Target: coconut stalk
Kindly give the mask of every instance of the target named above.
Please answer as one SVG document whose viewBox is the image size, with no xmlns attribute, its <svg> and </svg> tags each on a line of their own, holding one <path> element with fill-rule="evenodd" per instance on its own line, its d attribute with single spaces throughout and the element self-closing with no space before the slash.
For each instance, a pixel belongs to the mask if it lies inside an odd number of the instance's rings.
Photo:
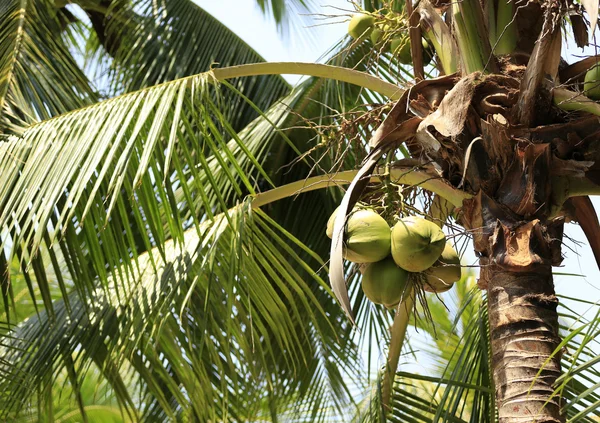
<svg viewBox="0 0 600 423">
<path fill-rule="evenodd" d="M 439 59 L 444 74 L 452 74 L 458 71 L 458 51 L 453 37 L 447 25 L 439 14 L 435 10 L 428 0 L 422 0 L 419 4 L 418 10 L 420 15 L 420 25 L 424 35 L 427 40 L 434 48 Z"/>
<path fill-rule="evenodd" d="M 415 80 L 419 81 L 424 79 L 424 72 L 423 51 L 421 39 L 421 29 L 419 23 L 420 20 L 418 10 L 414 10 L 413 7 L 412 0 L 406 0 L 405 5 L 409 23 L 410 47 Z"/>
<path fill-rule="evenodd" d="M 490 41 L 493 47 L 494 54 L 499 55 L 505 55 L 513 53 L 517 45 L 518 35 L 515 19 L 515 0 L 498 0 L 496 22 L 494 36 L 493 40 L 490 32 Z"/>
<path fill-rule="evenodd" d="M 466 74 L 481 71 L 496 73 L 497 67 L 492 53 L 492 49 L 489 42 L 488 33 L 485 26 L 483 11 L 478 0 L 465 0 L 458 2 L 453 2 L 451 8 L 455 36 L 459 48 L 463 71 Z"/>
</svg>

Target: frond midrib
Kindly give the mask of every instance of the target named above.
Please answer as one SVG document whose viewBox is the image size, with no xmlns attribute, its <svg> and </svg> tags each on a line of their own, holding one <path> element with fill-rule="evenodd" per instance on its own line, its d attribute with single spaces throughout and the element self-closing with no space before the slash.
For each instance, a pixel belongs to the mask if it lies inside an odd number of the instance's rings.
<svg viewBox="0 0 600 423">
<path fill-rule="evenodd" d="M 294 74 L 332 79 L 357 84 L 357 79 L 332 75 L 326 76 L 327 71 L 334 69 L 355 76 L 362 76 L 367 83 L 361 86 L 374 90 L 393 99 L 398 99 L 404 90 L 375 76 L 362 72 L 347 68 L 323 64 L 296 62 L 265 62 L 259 63 L 239 65 L 223 68 L 215 68 L 205 72 L 188 76 L 171 81 L 167 81 L 153 86 L 129 92 L 77 109 L 68 112 L 30 125 L 28 129 L 34 128 L 40 125 L 70 116 L 129 97 L 139 95 L 172 84 L 178 84 L 200 78 L 212 79 L 217 82 L 238 77 L 265 75 L 278 75 L 274 70 L 268 70 L 271 67 L 299 66 L 305 69 L 312 69 L 311 73 L 305 73 L 288 69 L 282 73 Z M 377 91 L 376 83 L 381 88 Z M 258 71 L 262 68 L 267 70 Z M 251 71 L 254 68 L 258 70 Z"/>
</svg>

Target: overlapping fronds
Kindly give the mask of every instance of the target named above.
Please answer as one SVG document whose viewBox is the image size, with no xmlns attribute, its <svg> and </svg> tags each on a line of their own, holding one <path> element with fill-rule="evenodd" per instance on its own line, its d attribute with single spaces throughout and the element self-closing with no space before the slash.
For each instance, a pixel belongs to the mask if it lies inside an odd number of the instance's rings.
<svg viewBox="0 0 600 423">
<path fill-rule="evenodd" d="M 102 278 L 106 272 L 104 258 L 115 267 L 132 254 L 158 246 L 169 238 L 181 239 L 184 230 L 219 212 L 223 212 L 258 188 L 273 184 L 260 165 L 269 156 L 271 143 L 280 133 L 279 127 L 292 113 L 289 108 L 303 98 L 303 112 L 309 99 L 301 94 L 315 82 L 311 81 L 238 134 L 232 127 L 212 99 L 219 94 L 211 72 L 119 97 L 31 127 L 20 137 L 13 136 L 2 146 L 2 228 L 8 233 L 3 245 L 11 244 L 15 250 L 25 247 L 33 259 L 43 240 L 49 245 L 62 236 L 68 236 L 70 223 L 82 228 L 88 242 L 99 243 L 88 251 L 94 251 L 95 273 Z M 282 136 L 281 145 L 296 153 L 301 143 Z M 109 227 L 113 230 L 101 230 L 101 242 L 94 241 L 97 230 Z M 100 256 L 103 249 L 112 254 L 112 258 Z M 20 252 L 21 261 L 32 261 Z M 125 238 L 114 234 L 130 231 Z M 147 232 L 145 237 L 138 239 L 141 232 Z"/>
<path fill-rule="evenodd" d="M 69 27 L 73 31 L 77 31 L 77 37 L 71 40 L 71 48 L 77 51 L 84 62 L 86 71 L 95 77 L 105 96 L 109 97 L 208 71 L 212 68 L 262 62 L 265 60 L 233 32 L 191 0 L 182 0 L 153 2 L 145 0 L 116 0 L 106 2 L 100 7 L 88 2 L 78 3 L 88 16 L 89 22 L 78 21 Z M 280 75 L 263 75 L 230 80 L 232 85 L 258 106 L 259 110 L 265 110 L 290 91 L 290 87 Z M 219 98 L 219 108 L 235 130 L 240 130 L 258 116 L 256 110 L 241 97 L 230 91 L 224 91 Z M 85 15 L 79 13 L 77 18 L 85 20 Z"/>
<path fill-rule="evenodd" d="M 115 0 L 104 18 L 107 44 L 113 49 L 114 56 L 111 83 L 114 93 L 131 91 L 207 71 L 213 67 L 224 67 L 265 61 L 259 55 L 230 29 L 190 0 L 153 1 L 147 0 Z M 279 74 L 231 80 L 230 83 L 256 104 L 260 110 L 265 110 L 291 88 Z M 222 97 L 222 111 L 238 131 L 257 115 L 255 111 L 238 96 L 229 94 Z"/>
<path fill-rule="evenodd" d="M 14 132 L 19 133 L 26 125 L 55 116 L 91 103 L 95 97 L 88 81 L 73 59 L 63 38 L 62 28 L 67 24 L 67 16 L 56 9 L 51 0 L 5 0 L 0 5 L 0 129 L 3 133 Z"/>
<path fill-rule="evenodd" d="M 240 206 L 203 223 L 197 231 L 188 231 L 182 241 L 169 240 L 160 252 L 156 249 L 139 257 L 134 269 L 120 268 L 109 277 L 106 285 L 91 291 L 85 304 L 74 294 L 69 299 L 69 309 L 62 300 L 55 303 L 52 319 L 43 312 L 27 321 L 14 332 L 14 339 L 5 347 L 3 355 L 10 364 L 3 368 L 13 377 L 3 378 L 1 392 L 11 394 L 2 398 L 5 414 L 23 405 L 37 386 L 65 365 L 61 357 L 76 353 L 100 366 L 115 390 L 115 371 L 125 363 L 135 368 L 147 391 L 141 415 L 158 420 L 160 416 L 171 419 L 183 413 L 203 419 L 246 421 L 263 409 L 264 392 L 270 392 L 268 409 L 285 409 L 290 398 L 307 401 L 309 410 L 318 415 L 322 407 L 329 404 L 331 388 L 336 394 L 333 399 L 340 402 L 347 394 L 344 372 L 356 375 L 356 354 L 348 341 L 340 344 L 335 330 L 312 291 L 326 289 L 326 283 L 313 273 L 313 283 L 300 277 L 300 270 L 322 266 L 322 262 L 308 263 L 301 259 L 294 249 L 308 250 L 301 244 L 290 245 L 288 234 L 261 211 Z M 118 399 L 135 414 L 134 405 L 126 392 L 116 392 Z M 329 356 L 350 358 L 346 363 L 329 363 Z M 119 272 L 126 274 L 128 285 L 115 281 Z"/>
<path fill-rule="evenodd" d="M 563 395 L 566 401 L 565 410 L 570 422 L 594 422 L 600 415 L 600 397 L 598 393 L 600 384 L 600 345 L 598 339 L 600 320 L 600 311 L 598 302 L 592 302 L 585 299 L 562 296 L 561 301 L 564 305 L 560 313 L 561 333 L 563 339 L 561 350 L 556 353 L 562 354 L 562 364 L 563 374 L 558 382 L 557 392 Z M 590 312 L 589 316 L 579 314 L 574 308 L 581 309 L 586 309 Z"/>
<path fill-rule="evenodd" d="M 322 135 L 298 116 L 300 112 L 330 126 L 338 118 L 326 104 L 332 97 L 341 102 L 337 109 L 346 112 L 351 96 L 360 96 L 359 88 L 317 80 L 307 80 L 299 89 L 238 133 L 219 110 L 221 96 L 212 74 L 208 73 L 129 94 L 36 125 L 2 144 L 2 245 L 19 264 L 30 296 L 41 299 L 46 309 L 18 330 L 22 340 L 26 325 L 37 325 L 32 340 L 42 333 L 54 336 L 52 342 L 74 332 L 81 332 L 56 355 L 49 357 L 33 355 L 19 376 L 21 393 L 9 386 L 3 393 L 12 392 L 5 400 L 7 412 L 26 405 L 28 394 L 55 370 L 67 365 L 60 358 L 79 349 L 99 351 L 108 350 L 101 358 L 87 357 L 102 365 L 114 354 L 110 344 L 84 348 L 83 333 L 95 333 L 85 325 L 99 313 L 86 304 L 102 304 L 105 297 L 115 297 L 130 307 L 140 298 L 136 283 L 156 281 L 159 258 L 167 259 L 171 246 L 185 245 L 189 236 L 198 236 L 206 225 L 251 194 L 291 178 L 310 174 L 313 165 L 301 161 L 285 174 L 280 168 Z M 282 309 L 289 326 L 277 329 L 278 322 L 269 317 L 259 329 L 279 334 L 279 347 L 262 335 L 273 360 L 269 389 L 280 389 L 268 397 L 267 408 L 275 411 L 287 408 L 290 397 L 300 401 L 311 416 L 324 416 L 339 412 L 348 398 L 343 365 L 340 370 L 339 358 L 355 355 L 347 326 L 329 292 L 319 282 L 303 285 L 312 299 L 301 306 L 313 313 L 322 306 L 328 310 L 309 320 L 288 310 L 296 298 L 288 295 L 262 310 L 264 317 Z M 267 249 L 250 280 L 242 280 L 242 274 L 218 274 L 234 267 L 229 256 L 240 253 L 221 241 L 205 247 L 214 252 L 210 260 L 203 250 L 201 268 L 220 282 L 228 280 L 230 296 L 242 291 L 243 282 L 258 287 L 254 278 L 265 278 L 271 287 L 274 280 L 313 280 L 316 271 L 324 266 L 309 249 L 284 249 L 268 236 L 258 237 L 259 232 L 245 241 Z M 173 297 L 166 295 L 164 303 L 151 303 L 130 328 L 137 337 L 117 339 L 120 360 L 133 357 L 136 350 L 155 335 L 145 328 L 170 328 L 169 340 L 184 337 L 169 349 L 175 360 L 187 359 L 183 341 L 191 339 L 177 318 L 167 323 L 165 304 L 173 305 Z M 314 202 L 315 197 L 304 204 L 313 204 L 313 212 L 301 213 L 311 225 L 303 226 L 292 214 L 269 208 L 269 214 L 282 216 L 280 244 L 296 239 L 286 227 L 319 246 L 325 246 L 319 221 L 326 218 L 333 203 Z M 167 371 L 142 377 L 149 405 L 141 414 L 163 416 L 179 412 L 171 402 L 183 399 L 173 386 L 172 398 L 160 399 L 164 387 L 158 380 L 176 376 Z M 145 251 L 152 250 L 153 272 L 139 273 Z M 257 315 L 242 325 L 247 329 L 260 322 L 260 312 L 254 305 L 241 315 Z M 121 387 L 115 392 L 132 415 L 137 411 L 127 400 L 128 391 Z M 119 360 L 105 377 L 118 388 Z M 11 316 L 11 289 L 3 289 L 6 316 Z M 180 301 L 190 303 L 193 290 L 179 286 Z M 314 263 L 297 269 L 287 264 L 290 257 Z M 357 376 L 359 359 L 348 360 L 347 374 Z M 231 381 L 218 382 L 217 396 L 225 395 Z M 346 329 L 332 333 L 330 324 L 334 321 Z M 220 217 L 224 225 L 234 223 L 228 213 Z M 36 344 L 26 347 L 26 351 L 47 351 Z M 297 125 L 284 136 L 281 128 Z M 240 94 L 236 88 L 227 83 L 225 89 Z M 80 322 L 75 326 L 62 326 L 60 322 Z M 54 301 L 58 287 L 63 301 Z M 188 257 L 178 249 L 180 262 Z M 144 366 L 139 365 L 134 370 L 142 375 Z M 186 390 L 199 379 L 190 378 Z M 204 358 L 208 361 L 220 355 L 216 353 Z M 269 172 L 263 171 L 263 163 L 269 163 Z M 249 359 L 247 349 L 239 359 Z M 49 371 L 42 363 L 54 363 Z M 283 287 L 273 286 L 279 296 Z M 252 295 L 260 299 L 264 291 Z M 154 358 L 156 366 L 163 358 Z"/>
</svg>

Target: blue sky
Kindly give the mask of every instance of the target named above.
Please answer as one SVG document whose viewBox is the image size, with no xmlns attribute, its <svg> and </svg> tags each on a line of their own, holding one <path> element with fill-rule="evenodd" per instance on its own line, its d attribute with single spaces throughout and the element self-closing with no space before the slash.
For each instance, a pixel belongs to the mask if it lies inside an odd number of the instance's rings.
<svg viewBox="0 0 600 423">
<path fill-rule="evenodd" d="M 255 0 L 194 0 L 198 4 L 230 28 L 268 61 L 281 61 L 314 62 L 339 40 L 345 35 L 347 24 L 344 16 L 327 19 L 323 16 L 304 16 L 306 22 L 291 30 L 289 34 L 282 36 L 277 30 L 274 20 L 265 18 Z M 317 4 L 322 4 L 318 13 L 325 15 L 349 15 L 353 8 L 352 4 L 345 0 L 316 0 Z M 298 81 L 299 77 L 290 75 L 287 79 L 292 82 Z"/>
</svg>

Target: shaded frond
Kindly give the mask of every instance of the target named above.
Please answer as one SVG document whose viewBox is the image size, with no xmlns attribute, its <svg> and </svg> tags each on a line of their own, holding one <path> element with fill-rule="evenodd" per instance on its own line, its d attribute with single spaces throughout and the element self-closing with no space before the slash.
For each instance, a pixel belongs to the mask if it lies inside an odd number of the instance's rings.
<svg viewBox="0 0 600 423">
<path fill-rule="evenodd" d="M 300 259 L 293 249 L 307 250 L 301 243 L 289 244 L 293 239 L 262 212 L 240 206 L 203 223 L 198 231 L 187 232 L 183 242 L 168 241 L 161 252 L 156 249 L 139 257 L 136 267 L 127 275 L 128 286 L 109 278 L 105 287 L 95 289 L 84 305 L 77 296 L 70 296 L 70 314 L 61 302 L 55 302 L 53 318 L 43 312 L 25 322 L 14 331 L 14 339 L 5 346 L 3 355 L 10 364 L 2 367 L 13 376 L 3 379 L 0 391 L 11 395 L 2 398 L 5 413 L 18 408 L 45 379 L 61 368 L 61 356 L 81 350 L 82 358 L 93 359 L 105 373 L 114 365 L 118 370 L 125 362 L 134 367 L 151 399 L 139 413 L 156 418 L 160 415 L 172 418 L 181 413 L 190 413 L 200 419 L 211 418 L 244 422 L 263 408 L 263 392 L 271 392 L 276 401 L 275 410 L 288 408 L 287 399 L 296 398 L 317 414 L 332 401 L 342 401 L 338 406 L 343 407 L 348 399 L 345 377 L 358 374 L 357 358 L 350 342 L 332 325 L 315 296 L 316 291 L 329 291 L 319 274 L 313 274 L 314 283 L 303 279 L 296 270 L 322 266 L 323 262 L 307 263 Z M 116 392 L 121 404 L 132 404 L 126 393 Z M 43 363 L 55 363 L 56 368 Z"/>
<path fill-rule="evenodd" d="M 0 131 L 18 133 L 27 125 L 91 104 L 95 97 L 88 81 L 73 59 L 63 38 L 62 27 L 67 24 L 67 16 L 56 9 L 51 0 L 5 0 L 0 5 Z"/>
<path fill-rule="evenodd" d="M 188 0 L 153 1 L 149 0 L 117 0 L 112 3 L 110 11 L 105 18 L 106 39 L 115 41 L 112 80 L 113 92 L 127 92 L 207 71 L 214 67 L 227 67 L 241 64 L 263 62 L 263 58 L 232 31 L 192 1 Z M 280 75 L 236 79 L 229 82 L 256 104 L 263 111 L 291 89 Z M 239 130 L 257 114 L 237 95 L 224 95 L 222 107 L 235 128 Z M 250 112 L 253 117 L 241 119 Z"/>
</svg>

